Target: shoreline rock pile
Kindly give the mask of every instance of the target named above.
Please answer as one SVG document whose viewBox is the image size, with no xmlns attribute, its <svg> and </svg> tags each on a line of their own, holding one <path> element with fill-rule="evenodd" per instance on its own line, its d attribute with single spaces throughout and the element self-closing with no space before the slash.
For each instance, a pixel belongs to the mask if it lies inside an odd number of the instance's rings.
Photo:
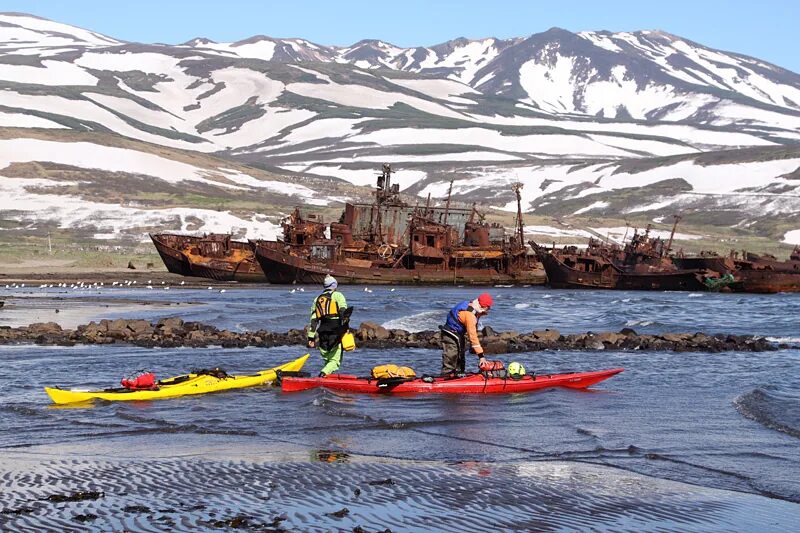
<svg viewBox="0 0 800 533">
<path fill-rule="evenodd" d="M 294 329 L 281 333 L 262 330 L 239 332 L 219 329 L 213 326 L 197 322 L 187 322 L 177 317 L 162 319 L 154 323 L 141 319 L 102 320 L 79 326 L 74 330 L 64 329 L 55 322 L 37 323 L 17 328 L 0 327 L 0 344 L 36 343 L 40 345 L 113 344 L 120 343 L 146 347 L 197 347 L 220 346 L 225 348 L 264 347 L 305 345 L 305 330 Z M 789 345 L 773 343 L 760 336 L 747 335 L 688 333 L 637 334 L 633 329 L 625 328 L 618 332 L 592 332 L 563 335 L 553 328 L 523 333 L 514 331 L 498 332 L 489 327 L 481 329 L 481 341 L 487 354 L 496 354 L 552 350 L 628 350 L 694 352 L 711 352 L 734 351 L 757 352 L 789 348 Z M 440 349 L 440 333 L 436 331 L 411 332 L 398 329 L 388 329 L 370 322 L 362 322 L 354 332 L 360 348 L 407 348 Z"/>
</svg>

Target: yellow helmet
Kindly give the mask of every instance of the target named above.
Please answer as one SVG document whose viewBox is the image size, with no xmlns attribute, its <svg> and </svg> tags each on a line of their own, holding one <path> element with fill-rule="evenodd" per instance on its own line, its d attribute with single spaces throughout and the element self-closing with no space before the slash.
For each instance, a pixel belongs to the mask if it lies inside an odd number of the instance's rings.
<svg viewBox="0 0 800 533">
<path fill-rule="evenodd" d="M 520 377 L 525 375 L 526 371 L 524 367 L 521 363 L 517 362 L 511 362 L 508 366 L 507 370 L 509 375 L 512 377 Z"/>
</svg>

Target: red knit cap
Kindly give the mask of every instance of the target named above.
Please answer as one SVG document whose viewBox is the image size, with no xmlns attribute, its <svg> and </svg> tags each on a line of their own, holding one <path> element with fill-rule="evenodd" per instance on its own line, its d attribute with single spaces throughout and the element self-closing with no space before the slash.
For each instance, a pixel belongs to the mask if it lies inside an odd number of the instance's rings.
<svg viewBox="0 0 800 533">
<path fill-rule="evenodd" d="M 486 309 L 490 308 L 493 304 L 493 300 L 492 296 L 488 293 L 484 293 L 478 296 L 478 302 L 480 306 Z"/>
</svg>

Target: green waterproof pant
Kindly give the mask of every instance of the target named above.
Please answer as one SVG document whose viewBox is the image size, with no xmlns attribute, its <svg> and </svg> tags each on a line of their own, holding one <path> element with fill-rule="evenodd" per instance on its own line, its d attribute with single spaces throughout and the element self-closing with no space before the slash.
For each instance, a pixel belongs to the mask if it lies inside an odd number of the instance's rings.
<svg viewBox="0 0 800 533">
<path fill-rule="evenodd" d="M 335 347 L 329 350 L 319 349 L 321 356 L 325 362 L 325 364 L 321 370 L 321 372 L 327 375 L 335 372 L 340 368 L 342 359 L 342 344 L 338 343 Z"/>
</svg>

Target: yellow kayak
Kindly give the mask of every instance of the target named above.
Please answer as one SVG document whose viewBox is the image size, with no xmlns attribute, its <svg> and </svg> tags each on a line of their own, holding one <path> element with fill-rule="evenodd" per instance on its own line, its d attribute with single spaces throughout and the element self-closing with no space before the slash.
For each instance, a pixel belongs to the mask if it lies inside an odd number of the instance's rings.
<svg viewBox="0 0 800 533">
<path fill-rule="evenodd" d="M 45 391 L 55 404 L 64 404 L 89 401 L 95 399 L 115 401 L 149 400 L 171 398 L 189 395 L 193 395 L 262 385 L 276 380 L 276 371 L 300 371 L 308 358 L 308 354 L 278 367 L 260 371 L 252 375 L 230 375 L 222 378 L 206 374 L 188 374 L 165 379 L 157 382 L 158 388 L 154 390 L 131 390 L 123 388 L 108 389 L 95 391 L 75 389 L 66 389 L 45 387 Z"/>
</svg>

